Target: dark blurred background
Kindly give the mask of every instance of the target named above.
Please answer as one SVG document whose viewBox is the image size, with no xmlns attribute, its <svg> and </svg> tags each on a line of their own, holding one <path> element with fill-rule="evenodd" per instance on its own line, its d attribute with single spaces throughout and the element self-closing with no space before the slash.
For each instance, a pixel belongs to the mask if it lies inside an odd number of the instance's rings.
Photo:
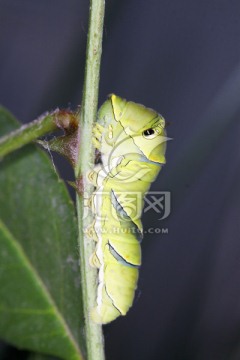
<svg viewBox="0 0 240 360">
<path fill-rule="evenodd" d="M 163 234 L 146 234 L 143 243 L 143 262 L 135 303 L 128 315 L 104 327 L 107 360 L 240 360 L 240 224 L 239 218 L 240 192 L 239 147 L 240 127 L 240 3 L 236 0 L 171 0 L 107 0 L 100 87 L 100 104 L 112 92 L 126 98 L 156 109 L 169 121 L 168 134 L 173 140 L 168 143 L 167 163 L 151 190 L 171 192 L 171 213 L 166 220 L 158 220 L 160 215 L 152 210 L 144 214 L 143 221 L 146 231 L 150 228 L 165 229 Z M 76 107 L 81 101 L 83 81 L 89 4 L 87 0 L 0 0 L 0 103 L 8 108 L 23 122 L 29 122 L 45 111 L 60 107 Z M 2 344 L 0 359 L 24 359 L 25 354 Z M 63 178 L 68 179 L 72 177 L 71 169 L 65 162 L 55 159 Z"/>
</svg>

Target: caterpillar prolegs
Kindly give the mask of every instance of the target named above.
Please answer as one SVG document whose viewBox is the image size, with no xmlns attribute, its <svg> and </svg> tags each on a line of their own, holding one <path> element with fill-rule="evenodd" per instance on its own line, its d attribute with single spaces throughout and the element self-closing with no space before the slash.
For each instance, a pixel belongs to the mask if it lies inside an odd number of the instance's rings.
<svg viewBox="0 0 240 360">
<path fill-rule="evenodd" d="M 88 235 L 97 241 L 96 249 L 90 259 L 91 265 L 99 268 L 99 272 L 97 296 L 97 304 L 91 314 L 93 321 L 104 324 L 110 322 L 121 315 L 125 315 L 132 305 L 138 278 L 139 268 L 141 264 L 141 253 L 140 242 L 143 232 L 140 218 L 143 206 L 144 196 L 155 179 L 165 161 L 166 140 L 165 123 L 164 118 L 153 110 L 136 103 L 127 101 L 115 95 L 111 95 L 99 110 L 97 122 L 93 131 L 93 142 L 101 155 L 101 162 L 88 175 L 88 179 L 96 188 L 89 204 L 96 217 L 93 223 L 88 229 Z"/>
</svg>

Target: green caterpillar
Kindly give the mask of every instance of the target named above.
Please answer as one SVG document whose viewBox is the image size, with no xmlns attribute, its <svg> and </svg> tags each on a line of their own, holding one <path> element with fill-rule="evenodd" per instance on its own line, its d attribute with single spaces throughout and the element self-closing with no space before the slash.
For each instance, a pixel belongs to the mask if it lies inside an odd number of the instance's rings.
<svg viewBox="0 0 240 360">
<path fill-rule="evenodd" d="M 141 264 L 141 252 L 140 243 L 143 231 L 140 218 L 144 200 L 144 196 L 165 162 L 166 139 L 165 124 L 164 118 L 153 110 L 136 103 L 127 101 L 115 95 L 111 95 L 101 107 L 98 114 L 98 119 L 93 131 L 93 143 L 100 152 L 102 161 L 88 175 L 88 179 L 97 189 L 88 203 L 95 215 L 94 223 L 87 230 L 89 236 L 97 241 L 96 249 L 90 259 L 90 264 L 100 269 L 99 273 L 97 297 L 97 305 L 92 311 L 91 316 L 94 322 L 103 324 L 108 323 L 121 315 L 125 315 L 132 305 L 138 278 L 139 268 Z"/>
</svg>

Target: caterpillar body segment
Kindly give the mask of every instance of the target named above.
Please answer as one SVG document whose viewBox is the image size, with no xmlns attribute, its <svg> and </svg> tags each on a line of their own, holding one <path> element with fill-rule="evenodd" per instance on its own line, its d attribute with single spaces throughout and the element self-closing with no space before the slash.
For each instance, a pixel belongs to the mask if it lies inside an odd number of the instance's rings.
<svg viewBox="0 0 240 360">
<path fill-rule="evenodd" d="M 107 101 L 102 105 L 98 113 L 98 119 L 93 131 L 93 142 L 101 154 L 101 164 L 97 165 L 87 176 L 89 181 L 97 188 L 88 203 L 95 216 L 95 220 L 88 230 L 88 236 L 95 239 L 97 243 L 95 252 L 91 255 L 90 264 L 99 269 L 97 297 L 96 306 L 91 313 L 93 321 L 103 324 L 108 323 L 120 316 L 126 314 L 133 302 L 138 279 L 139 268 L 141 264 L 141 251 L 140 244 L 142 237 L 141 213 L 143 208 L 144 196 L 165 162 L 166 138 L 164 119 L 158 113 L 139 104 L 127 101 L 115 95 L 111 95 Z"/>
</svg>

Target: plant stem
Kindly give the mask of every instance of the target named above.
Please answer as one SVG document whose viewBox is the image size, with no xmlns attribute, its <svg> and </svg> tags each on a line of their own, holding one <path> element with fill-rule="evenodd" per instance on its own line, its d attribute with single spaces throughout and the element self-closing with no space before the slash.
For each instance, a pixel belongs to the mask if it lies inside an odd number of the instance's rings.
<svg viewBox="0 0 240 360">
<path fill-rule="evenodd" d="M 93 188 L 86 180 L 86 173 L 90 170 L 94 154 L 92 145 L 92 127 L 96 117 L 98 98 L 99 78 L 102 47 L 102 39 L 104 15 L 105 4 L 105 0 L 90 0 L 90 13 L 86 60 L 85 74 L 82 105 L 80 114 L 81 124 L 79 127 L 79 153 L 75 173 L 77 180 L 81 176 L 84 193 L 89 197 L 93 193 Z M 79 241 L 81 268 L 81 279 L 83 295 L 85 319 L 88 360 L 104 360 L 104 343 L 101 326 L 94 323 L 89 316 L 91 309 L 96 305 L 97 281 L 97 271 L 89 266 L 89 256 L 93 253 L 95 246 L 94 241 L 89 239 L 85 234 L 85 229 L 93 220 L 92 215 L 88 214 L 88 216 L 83 218 L 84 210 L 84 197 L 77 195 L 77 204 L 79 235 Z"/>
<path fill-rule="evenodd" d="M 55 114 L 53 113 L 38 119 L 26 125 L 21 126 L 20 128 L 8 134 L 0 139 L 0 158 L 2 158 L 8 154 L 20 148 L 30 142 L 40 137 L 57 129 L 57 126 L 55 120 Z"/>
</svg>

